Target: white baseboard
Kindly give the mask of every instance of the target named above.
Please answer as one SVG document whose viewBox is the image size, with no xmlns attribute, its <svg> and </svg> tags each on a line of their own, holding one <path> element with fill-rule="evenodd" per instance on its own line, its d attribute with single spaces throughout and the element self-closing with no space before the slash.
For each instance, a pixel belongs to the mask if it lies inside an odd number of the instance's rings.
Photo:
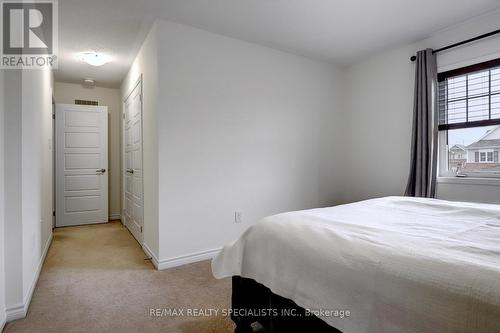
<svg viewBox="0 0 500 333">
<path fill-rule="evenodd" d="M 49 248 L 52 242 L 53 234 L 51 233 L 46 243 L 41 257 L 39 263 L 28 292 L 25 297 L 22 304 L 15 305 L 6 309 L 6 322 L 8 322 L 19 319 L 25 318 L 38 280 Z"/>
<path fill-rule="evenodd" d="M 217 255 L 221 250 L 220 248 L 204 251 L 199 252 L 177 257 L 159 260 L 158 258 L 151 250 L 146 244 L 143 244 L 143 249 L 147 256 L 151 258 L 152 263 L 157 270 L 163 270 L 180 266 L 201 261 L 211 259 Z"/>
<path fill-rule="evenodd" d="M 148 244 L 143 243 L 142 246 L 143 250 L 146 254 L 149 258 L 150 257 L 153 264 L 156 269 L 158 270 L 158 259 L 156 255 L 153 252 L 147 245 Z"/>
<path fill-rule="evenodd" d="M 110 215 L 109 216 L 109 221 L 117 220 L 121 220 L 121 215 L 119 214 L 112 214 Z"/>
<path fill-rule="evenodd" d="M 5 326 L 6 322 L 6 318 L 2 318 L 0 322 L 0 332 L 3 332 L 3 330 Z"/>
<path fill-rule="evenodd" d="M 20 304 L 6 309 L 6 322 L 10 322 L 16 320 L 25 318 L 27 313 L 28 306 L 26 305 Z"/>
<path fill-rule="evenodd" d="M 221 248 L 209 250 L 176 257 L 172 258 L 164 259 L 159 260 L 157 268 L 159 270 L 163 270 L 184 265 L 201 261 L 211 259 L 217 255 L 221 251 Z"/>
</svg>

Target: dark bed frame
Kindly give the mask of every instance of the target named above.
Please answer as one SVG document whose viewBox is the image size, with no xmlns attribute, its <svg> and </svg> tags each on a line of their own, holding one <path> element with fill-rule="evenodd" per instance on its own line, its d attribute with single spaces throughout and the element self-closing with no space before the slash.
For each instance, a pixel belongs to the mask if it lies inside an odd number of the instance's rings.
<svg viewBox="0 0 500 333">
<path fill-rule="evenodd" d="M 295 303 L 291 300 L 275 294 L 268 288 L 252 279 L 245 278 L 238 276 L 232 276 L 232 306 L 233 312 L 230 317 L 236 325 L 235 333 L 248 333 L 253 332 L 251 324 L 258 322 L 268 333 L 295 332 L 336 333 L 342 333 L 335 328 L 330 326 L 316 316 L 310 314 L 306 316 L 306 310 Z"/>
</svg>

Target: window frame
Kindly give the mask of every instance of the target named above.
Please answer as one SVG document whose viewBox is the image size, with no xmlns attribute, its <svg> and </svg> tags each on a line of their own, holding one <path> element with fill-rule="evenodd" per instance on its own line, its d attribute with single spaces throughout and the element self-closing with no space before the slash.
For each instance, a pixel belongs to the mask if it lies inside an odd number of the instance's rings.
<svg viewBox="0 0 500 333">
<path fill-rule="evenodd" d="M 486 151 L 486 163 L 493 163 L 493 150 L 489 150 L 491 151 Z M 491 160 L 490 158 L 491 155 Z"/>
<path fill-rule="evenodd" d="M 456 174 L 453 170 L 449 170 L 449 156 L 448 131 L 451 130 L 477 127 L 500 126 L 500 119 L 492 119 L 469 122 L 465 123 L 440 124 L 438 119 L 438 128 L 435 128 L 438 132 L 438 177 L 458 177 L 481 178 L 491 178 L 499 180 L 500 176 L 500 171 L 488 172 L 479 172 L 481 171 L 467 172 L 460 171 Z M 452 77 L 470 74 L 477 72 L 484 71 L 500 67 L 500 58 L 464 67 L 438 73 L 438 85 L 443 81 Z M 486 152 L 485 161 L 481 161 L 481 151 L 478 150 L 479 156 L 479 162 L 473 163 L 500 163 L 500 162 L 494 162 L 499 153 L 495 154 L 496 150 L 492 153 L 493 157 L 493 162 L 488 162 L 488 153 Z M 468 162 L 470 158 L 475 161 L 475 156 L 469 156 L 470 152 L 465 152 L 465 158 Z M 490 84 L 490 90 L 488 94 L 490 106 L 490 116 L 491 114 L 491 81 Z M 439 119 L 440 115 L 440 111 L 438 106 L 436 117 Z M 437 99 L 440 100 L 439 89 Z"/>
<path fill-rule="evenodd" d="M 437 98 L 439 103 L 441 96 L 439 96 L 439 87 L 440 83 L 450 78 L 458 76 L 467 75 L 500 67 L 500 58 L 476 64 L 447 71 L 438 73 L 437 77 L 438 85 L 438 94 Z M 467 118 L 465 123 L 453 123 L 439 124 L 440 108 L 436 110 L 438 121 L 438 130 L 443 131 L 473 127 L 483 127 L 496 125 L 500 125 L 500 119 L 494 119 L 471 121 L 470 123 Z M 489 97 L 490 111 L 491 113 L 491 96 L 500 95 L 500 92 L 491 93 L 491 85 L 490 90 L 487 95 L 481 97 Z M 480 96 L 467 97 L 464 99 L 467 100 L 474 99 L 480 97 Z M 466 115 L 468 115 L 467 111 Z"/>
</svg>

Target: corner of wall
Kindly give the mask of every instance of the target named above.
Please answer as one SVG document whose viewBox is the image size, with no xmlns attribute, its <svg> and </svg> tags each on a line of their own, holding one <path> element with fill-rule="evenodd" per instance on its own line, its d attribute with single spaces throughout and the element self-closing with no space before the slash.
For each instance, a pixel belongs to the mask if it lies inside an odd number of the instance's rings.
<svg viewBox="0 0 500 333">
<path fill-rule="evenodd" d="M 417 50 L 429 47 L 436 49 L 497 29 L 500 16 L 499 10 L 469 20 L 433 34 L 426 39 L 384 50 L 349 67 L 347 79 L 347 135 L 345 139 L 347 148 L 346 163 L 347 161 L 345 196 L 347 202 L 382 196 L 403 194 L 409 170 L 414 80 L 414 64 L 408 60 Z M 449 50 L 438 55 L 438 70 L 448 70 L 492 59 L 500 54 L 500 40 L 497 36 Z M 438 198 L 453 200 L 488 202 L 499 191 L 493 186 L 488 187 L 439 183 L 438 188 Z M 484 200 L 483 195 L 489 197 Z"/>
<path fill-rule="evenodd" d="M 154 22 L 139 50 L 121 86 L 122 106 L 123 108 L 123 103 L 137 83 L 139 78 L 142 78 L 143 94 L 143 158 L 144 178 L 143 182 L 144 200 L 144 222 L 143 247 L 145 252 L 151 257 L 154 263 L 159 254 L 158 189 L 158 100 L 159 83 L 158 68 L 158 45 L 159 41 L 158 32 L 158 22 Z"/>
</svg>

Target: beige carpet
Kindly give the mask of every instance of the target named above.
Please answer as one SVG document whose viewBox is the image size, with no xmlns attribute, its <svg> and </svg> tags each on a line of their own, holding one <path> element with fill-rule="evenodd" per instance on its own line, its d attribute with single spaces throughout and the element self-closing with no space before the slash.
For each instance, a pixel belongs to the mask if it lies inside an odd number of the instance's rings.
<svg viewBox="0 0 500 333">
<path fill-rule="evenodd" d="M 230 279 L 218 280 L 213 278 L 208 261 L 163 271 L 155 271 L 151 263 L 144 260 L 145 256 L 138 244 L 119 221 L 106 224 L 55 229 L 53 242 L 49 251 L 26 318 L 7 324 L 5 332 L 125 332 L 222 333 L 233 331 L 233 325 L 229 318 L 222 316 L 195 317 L 177 316 L 156 317 L 150 316 L 150 309 L 178 309 L 197 308 L 207 309 L 228 308 L 230 299 Z"/>
</svg>

